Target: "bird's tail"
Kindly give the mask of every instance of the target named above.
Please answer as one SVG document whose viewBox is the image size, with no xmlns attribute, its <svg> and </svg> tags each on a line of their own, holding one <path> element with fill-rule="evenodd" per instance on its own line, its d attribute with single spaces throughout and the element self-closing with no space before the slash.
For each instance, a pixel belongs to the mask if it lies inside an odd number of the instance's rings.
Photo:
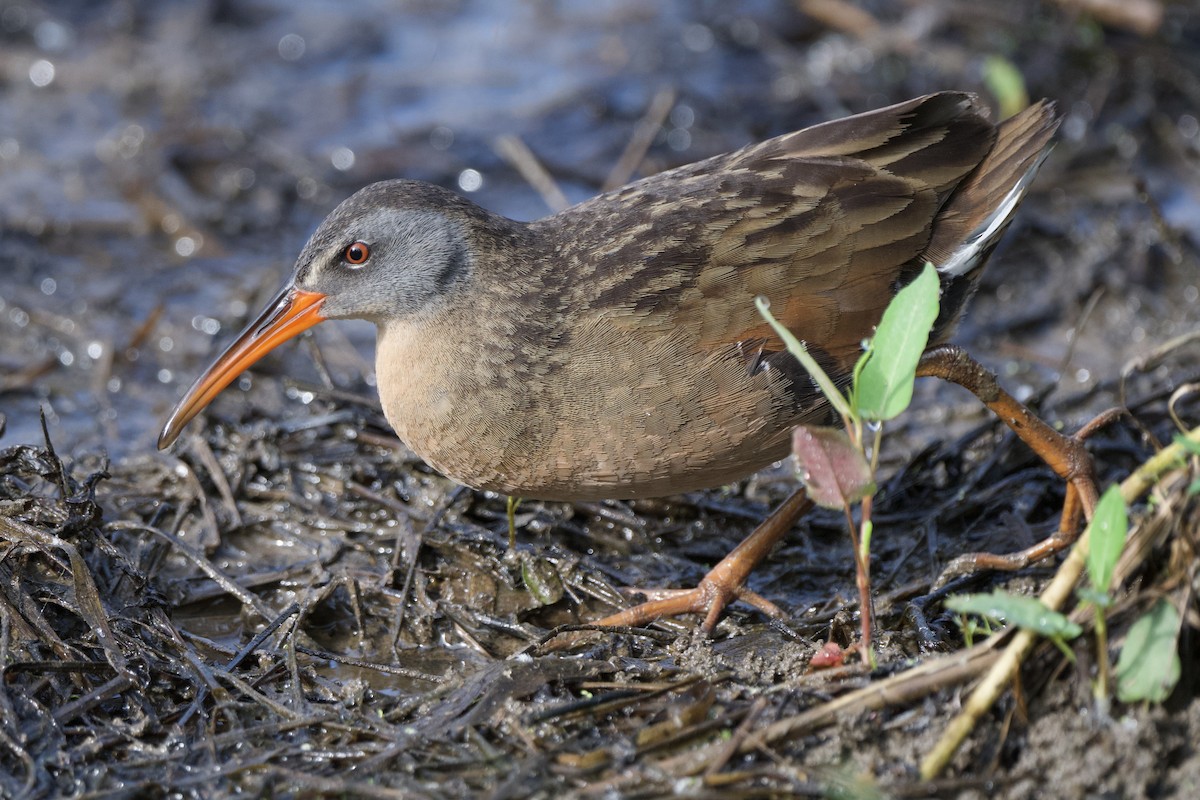
<svg viewBox="0 0 1200 800">
<path fill-rule="evenodd" d="M 939 215 L 925 255 L 937 268 L 942 278 L 943 308 L 961 310 L 975 289 L 984 264 L 1010 223 L 1016 209 L 1050 149 L 1050 140 L 1060 123 L 1051 101 L 1042 100 L 999 124 L 995 145 L 973 173 L 954 191 Z M 939 319 L 934 331 L 947 331 L 954 326 L 955 319 Z"/>
</svg>

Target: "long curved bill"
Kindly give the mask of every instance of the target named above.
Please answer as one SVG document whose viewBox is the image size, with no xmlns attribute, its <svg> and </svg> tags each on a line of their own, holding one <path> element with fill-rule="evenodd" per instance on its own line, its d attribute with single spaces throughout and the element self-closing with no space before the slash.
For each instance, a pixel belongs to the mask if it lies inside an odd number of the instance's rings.
<svg viewBox="0 0 1200 800">
<path fill-rule="evenodd" d="M 244 371 L 281 343 L 312 327 L 326 318 L 319 312 L 326 295 L 302 290 L 288 285 L 276 295 L 260 315 L 244 329 L 237 338 L 192 385 L 173 410 L 158 439 L 158 448 L 162 450 L 174 442 L 186 424 L 202 410 L 227 386 Z"/>
</svg>

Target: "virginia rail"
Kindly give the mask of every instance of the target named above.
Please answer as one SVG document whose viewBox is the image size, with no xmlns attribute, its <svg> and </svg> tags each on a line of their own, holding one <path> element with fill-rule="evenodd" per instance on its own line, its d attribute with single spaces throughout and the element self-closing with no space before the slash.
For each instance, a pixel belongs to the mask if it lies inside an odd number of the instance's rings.
<svg viewBox="0 0 1200 800">
<path fill-rule="evenodd" d="M 970 94 L 945 92 L 815 126 L 655 175 L 528 224 L 505 219 L 437 186 L 403 179 L 374 183 L 345 200 L 325 219 L 301 252 L 291 281 L 191 387 L 172 413 L 158 441 L 161 449 L 234 378 L 278 344 L 325 319 L 364 318 L 378 325 L 377 377 L 384 414 L 401 438 L 431 466 L 467 486 L 528 498 L 572 501 L 660 496 L 711 487 L 739 479 L 787 455 L 793 425 L 829 419 L 827 402 L 756 311 L 755 296 L 767 296 L 773 312 L 810 350 L 829 374 L 844 383 L 890 299 L 929 259 L 942 276 L 942 311 L 921 370 L 967 385 L 1070 481 L 1059 540 L 1065 539 L 1095 499 L 1081 446 L 1046 427 L 996 386 L 993 378 L 957 349 L 941 347 L 972 293 L 983 265 L 1033 178 L 1057 124 L 1051 103 L 1042 101 L 997 126 Z M 743 587 L 744 579 L 809 504 L 801 489 L 692 590 L 678 591 L 601 621 L 610 624 L 642 623 L 659 616 L 700 611 L 710 629 L 727 603 L 739 597 L 773 614 L 778 610 Z M 1001 567 L 1043 554 L 1032 548 Z"/>
</svg>

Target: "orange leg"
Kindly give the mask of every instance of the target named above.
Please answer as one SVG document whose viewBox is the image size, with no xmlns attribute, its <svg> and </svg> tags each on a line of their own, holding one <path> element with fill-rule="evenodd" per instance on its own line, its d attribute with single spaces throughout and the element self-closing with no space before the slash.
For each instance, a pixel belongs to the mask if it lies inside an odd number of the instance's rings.
<svg viewBox="0 0 1200 800">
<path fill-rule="evenodd" d="M 955 559 L 942 574 L 941 580 L 981 569 L 1015 570 L 1060 551 L 1073 543 L 1079 533 L 1081 516 L 1089 520 L 1099 499 L 1091 459 L 1082 442 L 1091 427 L 1071 437 L 1065 436 L 1052 428 L 1000 387 L 995 375 L 957 346 L 943 345 L 928 351 L 922 358 L 917 371 L 918 376 L 935 376 L 959 385 L 971 392 L 992 411 L 1056 473 L 1068 483 L 1058 530 L 1048 538 L 1024 550 L 1005 555 L 982 553 L 968 554 Z"/>
<path fill-rule="evenodd" d="M 656 593 L 659 597 L 604 618 L 594 624 L 602 626 L 643 626 L 659 618 L 691 613 L 705 614 L 702 630 L 712 632 L 725 606 L 737 599 L 747 602 L 772 617 L 781 617 L 782 613 L 775 605 L 744 587 L 745 580 L 756 566 L 766 557 L 777 542 L 789 531 L 796 520 L 814 505 L 803 489 L 798 489 L 728 555 L 704 576 L 694 589 Z"/>
<path fill-rule="evenodd" d="M 1058 433 L 1000 387 L 995 376 L 958 347 L 947 345 L 932 349 L 922 357 L 917 375 L 939 377 L 970 390 L 1068 484 L 1059 529 L 1050 537 L 1022 551 L 1006 555 L 968 554 L 955 559 L 943 573 L 942 579 L 981 569 L 1015 570 L 1055 553 L 1071 544 L 1078 535 L 1080 517 L 1090 519 L 1098 499 L 1091 459 L 1083 445 L 1084 431 L 1071 438 Z M 776 606 L 743 586 L 746 578 L 813 503 L 802 488 L 797 490 L 691 590 L 653 591 L 653 599 L 595 622 L 600 626 L 643 626 L 660 618 L 692 613 L 705 614 L 702 629 L 711 633 L 726 605 L 740 599 L 772 617 L 783 616 Z"/>
</svg>

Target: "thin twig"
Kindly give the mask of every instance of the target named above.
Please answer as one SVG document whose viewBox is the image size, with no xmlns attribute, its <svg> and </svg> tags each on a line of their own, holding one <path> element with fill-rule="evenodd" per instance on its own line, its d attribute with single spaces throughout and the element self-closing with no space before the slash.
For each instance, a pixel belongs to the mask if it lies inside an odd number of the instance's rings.
<svg viewBox="0 0 1200 800">
<path fill-rule="evenodd" d="M 505 135 L 495 139 L 494 148 L 498 154 L 512 165 L 527 183 L 535 189 L 552 212 L 558 212 L 568 207 L 570 203 L 553 177 L 523 141 L 515 135 Z"/>
<path fill-rule="evenodd" d="M 658 132 L 662 127 L 675 103 L 676 93 L 674 87 L 664 87 L 658 91 L 652 99 L 646 112 L 636 125 L 633 134 L 624 151 L 610 172 L 602 187 L 605 192 L 627 184 L 642 161 Z"/>
</svg>

